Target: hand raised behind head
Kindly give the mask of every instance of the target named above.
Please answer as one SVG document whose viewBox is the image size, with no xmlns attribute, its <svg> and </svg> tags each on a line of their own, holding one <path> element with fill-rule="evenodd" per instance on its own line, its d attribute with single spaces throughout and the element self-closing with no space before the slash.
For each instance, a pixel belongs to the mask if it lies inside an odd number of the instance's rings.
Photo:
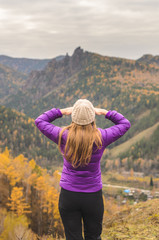
<svg viewBox="0 0 159 240">
<path fill-rule="evenodd" d="M 72 113 L 73 107 L 67 107 L 69 108 L 60 109 L 61 113 L 64 115 L 70 115 Z"/>
<path fill-rule="evenodd" d="M 104 109 L 98 108 L 94 108 L 95 110 L 95 114 L 98 115 L 106 115 L 106 114 L 108 111 Z"/>
</svg>

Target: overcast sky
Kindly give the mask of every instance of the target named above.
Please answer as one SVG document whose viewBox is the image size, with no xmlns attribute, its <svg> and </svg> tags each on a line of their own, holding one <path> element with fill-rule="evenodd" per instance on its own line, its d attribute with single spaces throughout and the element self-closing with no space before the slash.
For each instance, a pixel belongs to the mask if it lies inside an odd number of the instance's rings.
<svg viewBox="0 0 159 240">
<path fill-rule="evenodd" d="M 0 54 L 16 57 L 39 58 L 52 58 L 57 56 L 67 54 L 72 55 L 75 48 L 79 46 L 86 51 L 95 52 L 105 56 L 112 56 L 136 59 L 140 57 L 144 54 L 148 54 L 159 55 L 159 0 L 0 0 Z"/>
</svg>

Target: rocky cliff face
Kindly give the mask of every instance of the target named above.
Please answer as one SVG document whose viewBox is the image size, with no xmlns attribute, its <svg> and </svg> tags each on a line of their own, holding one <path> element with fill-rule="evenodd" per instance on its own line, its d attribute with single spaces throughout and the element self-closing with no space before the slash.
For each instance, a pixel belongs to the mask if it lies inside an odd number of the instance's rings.
<svg viewBox="0 0 159 240">
<path fill-rule="evenodd" d="M 29 76 L 25 84 L 22 89 L 23 90 L 25 91 L 31 88 L 34 93 L 34 98 L 36 94 L 36 89 L 40 90 L 37 97 L 39 97 L 39 94 L 42 95 L 46 94 L 49 90 L 62 84 L 65 84 L 65 80 L 82 70 L 88 63 L 89 58 L 89 54 L 88 52 L 84 52 L 80 47 L 76 48 L 72 56 L 69 56 L 67 53 L 66 55 L 62 60 L 58 61 L 56 59 L 52 59 L 42 71 L 32 71 Z"/>
</svg>

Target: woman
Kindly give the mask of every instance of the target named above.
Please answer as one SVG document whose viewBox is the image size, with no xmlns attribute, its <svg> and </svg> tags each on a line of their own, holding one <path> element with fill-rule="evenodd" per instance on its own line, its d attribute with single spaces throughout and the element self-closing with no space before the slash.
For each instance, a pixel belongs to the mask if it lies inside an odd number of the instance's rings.
<svg viewBox="0 0 159 240">
<path fill-rule="evenodd" d="M 84 225 L 84 234 L 85 240 L 101 240 L 103 215 L 104 211 L 100 162 L 103 152 L 107 146 L 118 139 L 126 133 L 131 126 L 130 122 L 121 114 L 114 110 L 107 110 L 94 107 L 90 101 L 86 99 L 80 99 L 71 107 L 62 109 L 54 108 L 40 115 L 34 122 L 41 132 L 58 145 L 59 149 L 63 156 L 64 163 L 60 181 L 61 190 L 59 198 L 59 211 L 64 227 L 66 240 L 82 240 L 82 218 Z M 95 115 L 104 115 L 106 119 L 111 120 L 115 125 L 105 129 L 97 128 L 95 122 Z M 50 123 L 56 119 L 64 115 L 71 115 L 72 123 L 63 129 Z"/>
</svg>

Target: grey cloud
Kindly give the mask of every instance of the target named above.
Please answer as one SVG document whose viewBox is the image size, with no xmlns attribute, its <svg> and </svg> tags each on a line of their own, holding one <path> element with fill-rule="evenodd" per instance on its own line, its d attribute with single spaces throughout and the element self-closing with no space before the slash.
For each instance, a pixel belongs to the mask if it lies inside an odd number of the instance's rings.
<svg viewBox="0 0 159 240">
<path fill-rule="evenodd" d="M 159 0 L 104 0 L 48 0 L 44 1 L 40 0 L 4 0 L 0 0 L 0 14 L 2 9 L 6 10 L 6 18 L 5 13 L 0 16 L 0 26 L 1 48 L 4 50 L 0 54 L 6 54 L 14 56 L 39 57 L 54 57 L 60 54 L 72 53 L 75 47 L 80 46 L 91 51 L 110 55 L 128 57 L 132 58 L 139 57 L 140 53 L 147 53 L 158 54 L 159 48 L 157 42 L 159 39 L 159 16 L 158 12 L 159 8 Z"/>
</svg>

